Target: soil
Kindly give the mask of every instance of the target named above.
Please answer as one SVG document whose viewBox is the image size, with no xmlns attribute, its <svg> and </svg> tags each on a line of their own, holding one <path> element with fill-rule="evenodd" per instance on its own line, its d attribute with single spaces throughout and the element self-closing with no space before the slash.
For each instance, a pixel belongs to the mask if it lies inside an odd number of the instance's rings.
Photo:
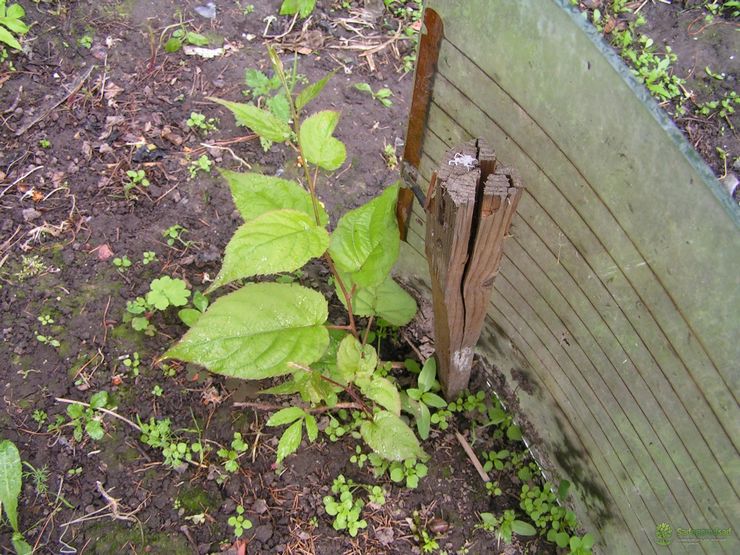
<svg viewBox="0 0 740 555">
<path fill-rule="evenodd" d="M 264 426 L 269 411 L 233 407 L 235 402 L 274 403 L 274 398 L 255 396 L 265 384 L 240 384 L 185 365 L 162 366 L 156 360 L 186 329 L 173 311 L 155 316 L 153 337 L 134 331 L 126 318 L 126 302 L 146 293 L 152 279 L 165 275 L 182 278 L 195 290 L 217 273 L 224 247 L 239 222 L 227 187 L 215 171 L 190 174 L 189 163 L 206 153 L 218 167 L 289 176 L 297 174 L 293 153 L 275 145 L 266 153 L 254 137 L 207 97 L 242 99 L 244 70 L 254 68 L 270 73 L 264 43 L 265 19 L 278 13 L 281 0 L 254 2 L 254 12 L 244 15 L 248 2 L 219 2 L 214 20 L 196 14 L 197 1 L 174 3 L 163 0 L 20 1 L 33 27 L 26 39 L 27 55 L 12 55 L 0 75 L 0 145 L 0 364 L 3 380 L 0 437 L 14 441 L 28 465 L 19 506 L 22 531 L 38 553 L 387 553 L 421 552 L 416 529 L 425 528 L 448 553 L 556 553 L 555 547 L 541 539 L 518 538 L 508 546 L 477 527 L 479 513 L 518 507 L 519 479 L 510 473 L 497 476 L 503 494 L 491 497 L 453 432 L 463 433 L 478 451 L 518 447 L 482 432 L 474 440 L 468 416 L 456 415 L 447 430 L 436 430 L 424 446 L 434 456 L 418 489 L 404 488 L 348 461 L 358 443 L 348 435 L 334 443 L 322 433 L 318 442 L 304 446 L 278 470 L 273 465 L 280 430 Z M 347 144 L 348 163 L 321 183 L 319 191 L 335 223 L 340 214 L 367 201 L 399 176 L 382 154 L 388 144 L 401 153 L 413 76 L 403 72 L 403 57 L 413 52 L 413 43 L 395 30 L 410 23 L 381 10 L 363 21 L 340 2 L 320 2 L 310 21 L 291 26 L 292 17 L 280 16 L 268 28 L 287 65 L 298 52 L 298 71 L 311 83 L 334 69 L 337 73 L 315 104 L 317 109 L 337 109 L 343 114 L 336 135 Z M 228 445 L 237 430 L 250 446 L 237 472 L 219 484 L 215 456 L 177 472 L 162 465 L 162 452 L 145 445 L 132 424 L 106 414 L 103 440 L 74 440 L 70 425 L 49 432 L 49 424 L 67 413 L 65 399 L 86 402 L 101 389 L 109 392 L 116 414 L 133 421 L 168 417 L 180 434 L 215 445 Z M 364 513 L 369 525 L 354 538 L 334 530 L 321 502 L 339 473 L 360 482 L 384 485 L 388 503 Z M 161 45 L 181 19 L 229 51 L 213 59 L 164 52 Z M 206 135 L 193 132 L 185 122 L 193 111 L 218 119 L 218 129 Z M 239 505 L 254 525 L 237 543 L 228 522 Z M 394 91 L 390 108 L 352 86 L 362 82 Z M 415 353 L 406 340 L 387 340 L 384 355 L 400 360 Z M 311 265 L 299 279 L 305 285 L 324 287 L 326 270 Z M 125 190 L 128 170 L 144 170 L 151 185 Z M 162 232 L 177 224 L 187 229 L 180 241 L 168 246 Z M 428 337 L 429 322 L 417 318 L 407 336 Z M 47 472 L 46 491 L 34 485 L 31 468 Z M 0 553 L 11 553 L 8 527 L 0 528 Z M 136 352 L 141 361 L 138 373 L 123 363 Z M 126 256 L 133 265 L 120 271 L 111 261 Z M 157 261 L 143 264 L 145 251 L 156 252 Z M 384 45 L 375 52 L 352 48 L 361 45 Z"/>
</svg>

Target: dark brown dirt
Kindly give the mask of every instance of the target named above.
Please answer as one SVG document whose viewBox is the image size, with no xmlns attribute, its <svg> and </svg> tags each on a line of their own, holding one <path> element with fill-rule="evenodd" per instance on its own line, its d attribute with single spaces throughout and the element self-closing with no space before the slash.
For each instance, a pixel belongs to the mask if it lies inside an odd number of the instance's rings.
<svg viewBox="0 0 740 555">
<path fill-rule="evenodd" d="M 520 482 L 505 473 L 498 477 L 504 494 L 491 499 L 452 432 L 457 429 L 469 436 L 468 420 L 458 416 L 447 431 L 436 431 L 424 446 L 433 454 L 428 475 L 417 490 L 404 489 L 348 462 L 357 442 L 349 437 L 333 444 L 324 436 L 286 460 L 284 471 L 273 467 L 279 430 L 265 427 L 266 411 L 233 408 L 234 401 L 253 401 L 258 388 L 215 377 L 195 368 L 175 366 L 171 376 L 154 362 L 185 329 L 173 312 L 154 317 L 157 333 L 152 338 L 133 331 L 124 318 L 126 302 L 147 291 L 150 280 L 163 275 L 183 278 L 196 290 L 218 271 L 222 250 L 239 222 L 226 186 L 214 171 L 189 178 L 188 162 L 207 152 L 219 168 L 243 169 L 238 157 L 260 172 L 290 175 L 297 173 L 292 153 L 276 146 L 266 153 L 224 110 L 205 99 L 211 95 L 239 101 L 246 68 L 269 69 L 263 40 L 264 18 L 278 13 L 280 0 L 254 2 L 254 13 L 242 14 L 248 2 L 220 2 L 214 22 L 195 14 L 193 0 L 177 4 L 192 28 L 235 47 L 230 54 L 210 60 L 164 52 L 158 43 L 165 27 L 179 22 L 175 3 L 162 0 L 20 1 L 34 27 L 28 37 L 29 54 L 11 57 L 17 71 L 0 73 L 0 211 L 0 374 L 3 378 L 0 437 L 16 442 L 26 463 L 48 472 L 47 491 L 38 492 L 27 474 L 20 502 L 20 520 L 27 539 L 41 553 L 209 553 L 235 547 L 227 520 L 240 504 L 255 527 L 245 533 L 247 553 L 412 553 L 421 550 L 409 522 L 430 525 L 435 517 L 450 525 L 437 537 L 441 550 L 475 553 L 555 553 L 542 539 L 499 546 L 491 534 L 475 528 L 478 512 L 517 507 Z M 404 135 L 413 75 L 401 72 L 403 56 L 412 48 L 410 41 L 397 40 L 369 57 L 356 50 L 338 48 L 357 38 L 346 20 L 352 14 L 328 0 L 320 5 L 303 33 L 300 22 L 282 40 L 284 61 L 291 62 L 293 49 L 310 48 L 315 53 L 299 55 L 299 72 L 312 82 L 335 68 L 338 72 L 315 106 L 343 112 L 336 135 L 348 145 L 348 162 L 319 186 L 332 218 L 368 200 L 399 176 L 383 159 L 384 144 L 398 145 Z M 161 453 L 141 443 L 139 433 L 125 422 L 106 415 L 104 439 L 76 442 L 68 425 L 50 433 L 47 426 L 67 410 L 60 398 L 86 401 L 100 389 L 110 392 L 118 414 L 132 420 L 169 417 L 180 434 L 226 445 L 238 430 L 250 446 L 239 472 L 220 485 L 211 469 L 192 466 L 179 473 L 163 466 Z M 370 525 L 355 538 L 333 530 L 321 502 L 339 472 L 361 483 L 381 483 L 389 493 L 385 507 L 365 513 Z M 401 22 L 387 13 L 358 28 L 382 42 L 392 37 Z M 185 122 L 193 110 L 219 119 L 218 130 L 204 137 L 191 132 Z M 359 81 L 394 90 L 393 105 L 388 109 L 351 86 Z M 128 169 L 144 169 L 152 185 L 126 198 L 123 187 Z M 161 233 L 175 223 L 186 227 L 186 244 L 167 245 Z M 326 271 L 312 266 L 300 280 L 307 285 L 324 287 Z M 474 445 L 476 451 L 511 446 L 483 434 Z M 138 377 L 123 364 L 123 357 L 137 353 L 142 358 Z M 287 32 L 291 17 L 277 17 L 269 33 Z M 113 266 L 112 258 L 126 255 L 134 265 L 122 273 Z M 10 553 L 8 527 L 0 528 L 0 553 Z M 141 160 L 140 144 L 156 144 L 158 155 Z M 400 341 L 389 348 L 402 359 L 410 348 Z M 154 251 L 158 261 L 144 266 L 143 252 Z M 38 341 L 39 334 L 58 340 L 58 348 Z M 85 34 L 92 34 L 91 49 L 78 43 Z M 219 142 L 233 151 L 201 147 Z M 33 411 L 43 411 L 47 420 L 37 423 Z M 44 326 L 37 318 L 44 314 L 54 320 Z M 114 512 L 104 494 L 118 501 Z"/>
</svg>

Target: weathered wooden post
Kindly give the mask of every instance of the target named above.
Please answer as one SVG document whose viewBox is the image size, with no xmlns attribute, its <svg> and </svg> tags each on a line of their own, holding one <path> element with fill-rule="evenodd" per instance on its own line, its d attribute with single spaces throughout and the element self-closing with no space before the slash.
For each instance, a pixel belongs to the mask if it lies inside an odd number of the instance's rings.
<svg viewBox="0 0 740 555">
<path fill-rule="evenodd" d="M 493 150 L 481 139 L 467 143 L 460 148 L 448 151 L 445 162 L 433 176 L 427 196 L 427 220 L 425 250 L 431 274 L 434 315 L 434 331 L 439 373 L 445 396 L 451 400 L 467 387 L 470 375 L 474 350 L 482 329 L 493 284 L 503 253 L 503 243 L 522 192 L 521 180 L 511 168 L 498 167 Z"/>
</svg>

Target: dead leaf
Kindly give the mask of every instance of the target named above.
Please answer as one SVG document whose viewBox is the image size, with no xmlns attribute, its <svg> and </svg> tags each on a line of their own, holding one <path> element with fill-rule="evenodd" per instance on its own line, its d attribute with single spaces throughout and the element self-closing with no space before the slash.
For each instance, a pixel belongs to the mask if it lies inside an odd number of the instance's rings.
<svg viewBox="0 0 740 555">
<path fill-rule="evenodd" d="M 114 254 L 109 245 L 107 244 L 101 244 L 90 252 L 97 252 L 97 256 L 98 260 L 105 261 L 111 258 Z"/>
<path fill-rule="evenodd" d="M 107 116 L 105 126 L 104 132 L 98 137 L 98 140 L 103 140 L 108 138 L 111 134 L 114 128 L 115 127 L 125 122 L 125 116 Z"/>
</svg>

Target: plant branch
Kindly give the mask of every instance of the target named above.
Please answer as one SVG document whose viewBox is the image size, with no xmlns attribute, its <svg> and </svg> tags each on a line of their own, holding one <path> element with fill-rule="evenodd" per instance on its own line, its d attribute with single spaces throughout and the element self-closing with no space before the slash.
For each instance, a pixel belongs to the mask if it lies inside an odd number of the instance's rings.
<svg viewBox="0 0 740 555">
<path fill-rule="evenodd" d="M 353 388 L 351 384 L 344 385 L 321 373 L 319 373 L 320 377 L 325 381 L 342 389 L 352 397 L 352 398 L 368 416 L 372 418 L 372 412 L 364 401 Z M 292 362 L 288 362 L 289 366 L 309 372 L 313 372 L 312 368 Z"/>
<path fill-rule="evenodd" d="M 141 433 L 141 428 L 136 424 L 130 420 L 110 410 L 100 407 L 96 408 L 87 403 L 79 401 L 62 398 L 54 398 L 58 402 L 69 404 L 76 404 L 91 408 L 109 415 L 122 421 L 128 424 L 135 429 Z"/>
<path fill-rule="evenodd" d="M 327 406 L 313 407 L 301 407 L 305 412 L 314 413 L 321 413 L 336 409 L 357 409 L 362 410 L 363 407 L 359 404 L 353 402 L 349 403 L 338 403 L 331 407 Z M 250 408 L 267 411 L 278 410 L 286 408 L 282 405 L 254 402 L 235 402 L 232 406 L 236 408 Z"/>
<path fill-rule="evenodd" d="M 374 318 L 374 315 L 371 315 L 368 320 L 365 332 L 363 337 L 362 344 L 363 348 L 366 345 L 373 322 Z"/>
</svg>

